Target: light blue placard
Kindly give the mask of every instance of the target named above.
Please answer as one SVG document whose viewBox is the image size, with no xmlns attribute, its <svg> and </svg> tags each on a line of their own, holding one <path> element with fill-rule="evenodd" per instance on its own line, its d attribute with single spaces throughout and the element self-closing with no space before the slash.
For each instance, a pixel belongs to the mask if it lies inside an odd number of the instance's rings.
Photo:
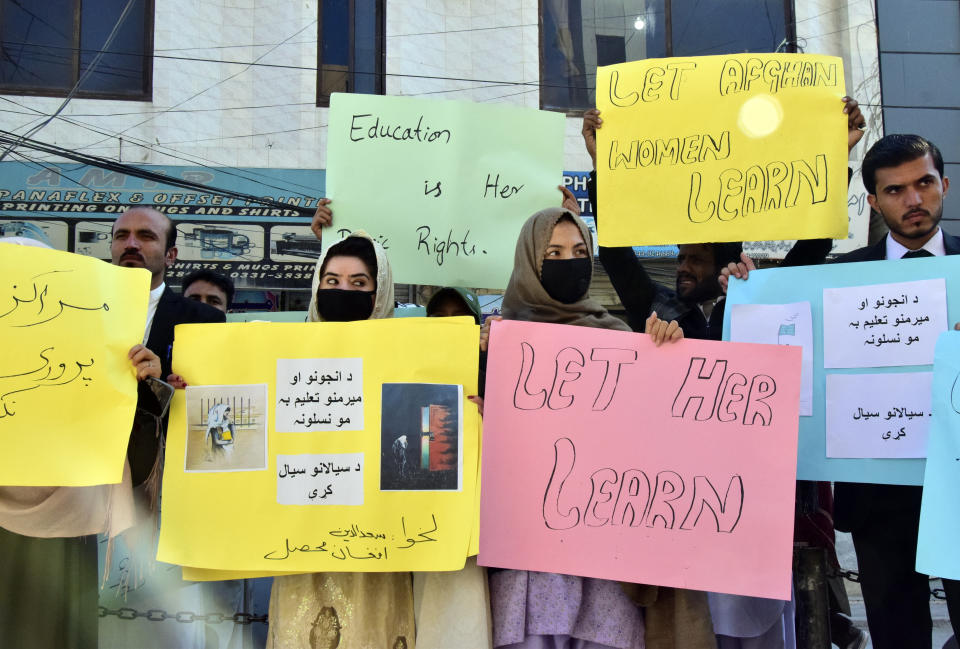
<svg viewBox="0 0 960 649">
<path fill-rule="evenodd" d="M 424 306 L 410 305 L 406 305 L 395 308 L 394 313 L 394 317 L 426 317 L 426 309 Z"/>
<path fill-rule="evenodd" d="M 948 320 L 952 324 L 960 321 L 960 278 L 960 262 L 960 255 L 889 261 L 881 261 L 770 269 L 751 272 L 748 281 L 731 280 L 724 320 L 723 340 L 729 340 L 731 306 L 735 304 L 782 304 L 806 301 L 811 303 L 814 351 L 813 416 L 800 417 L 797 479 L 919 485 L 923 482 L 925 459 L 849 459 L 827 458 L 825 432 L 825 372 L 823 366 L 823 322 L 822 293 L 824 289 L 942 278 L 946 281 Z M 861 374 L 890 372 L 931 371 L 931 365 L 918 366 L 829 370 L 833 373 Z"/>
<path fill-rule="evenodd" d="M 947 332 L 939 337 L 935 353 L 932 406 L 933 414 L 928 443 L 928 459 L 926 466 L 917 553 L 917 571 L 952 579 L 960 579 L 960 554 L 955 543 L 960 536 L 960 502 L 957 498 L 960 493 L 960 379 L 960 332 Z"/>
<path fill-rule="evenodd" d="M 307 322 L 308 311 L 282 311 L 280 312 L 258 312 L 226 313 L 227 322 L 249 322 L 256 321 L 279 322 Z M 395 308 L 394 317 L 426 317 L 425 307 L 413 305 Z"/>
<path fill-rule="evenodd" d="M 255 321 L 278 322 L 291 322 L 302 323 L 307 321 L 308 311 L 281 311 L 277 312 L 254 312 L 226 313 L 226 322 L 251 322 Z"/>
</svg>

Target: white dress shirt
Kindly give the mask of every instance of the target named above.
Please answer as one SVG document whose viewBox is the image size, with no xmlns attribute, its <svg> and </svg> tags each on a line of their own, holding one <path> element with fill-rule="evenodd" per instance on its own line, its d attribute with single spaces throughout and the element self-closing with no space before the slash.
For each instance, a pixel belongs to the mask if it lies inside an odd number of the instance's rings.
<svg viewBox="0 0 960 649">
<path fill-rule="evenodd" d="M 937 232 L 921 247 L 935 256 L 945 256 L 945 249 L 942 229 L 938 227 Z M 894 240 L 889 232 L 886 239 L 886 260 L 901 259 L 909 250 L 898 242 Z"/>
<path fill-rule="evenodd" d="M 161 283 L 161 285 L 156 288 L 151 290 L 149 298 L 147 318 L 143 340 L 143 344 L 147 343 L 155 314 L 158 306 L 159 301 L 165 289 L 165 283 Z"/>
</svg>

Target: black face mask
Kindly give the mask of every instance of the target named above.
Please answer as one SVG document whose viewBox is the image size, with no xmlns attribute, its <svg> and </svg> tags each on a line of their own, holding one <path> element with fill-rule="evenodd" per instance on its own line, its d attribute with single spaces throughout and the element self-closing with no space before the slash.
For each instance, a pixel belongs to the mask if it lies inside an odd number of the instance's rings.
<svg viewBox="0 0 960 649">
<path fill-rule="evenodd" d="M 546 259 L 542 261 L 541 282 L 548 295 L 557 301 L 566 304 L 575 303 L 587 293 L 591 279 L 593 259 L 586 258 L 579 258 L 558 260 L 554 259 Z"/>
<path fill-rule="evenodd" d="M 372 315 L 375 291 L 367 291 L 336 289 L 318 289 L 316 296 L 317 310 L 323 320 L 334 322 L 346 322 L 367 319 Z"/>
</svg>

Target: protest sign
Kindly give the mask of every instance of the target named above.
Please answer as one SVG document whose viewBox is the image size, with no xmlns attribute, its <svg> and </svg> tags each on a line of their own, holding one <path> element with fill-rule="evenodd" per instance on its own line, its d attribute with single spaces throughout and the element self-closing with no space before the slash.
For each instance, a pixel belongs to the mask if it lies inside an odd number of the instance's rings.
<svg viewBox="0 0 960 649">
<path fill-rule="evenodd" d="M 790 598 L 794 490 L 801 350 L 795 347 L 686 340 L 656 348 L 646 335 L 582 327 L 507 321 L 494 323 L 487 371 L 479 564 L 782 599 Z"/>
<path fill-rule="evenodd" d="M 0 245 L 0 330 L 3 343 L 0 370 L 0 485 L 43 486 L 82 486 L 120 482 L 137 399 L 136 374 L 128 357 L 129 349 L 143 340 L 151 277 L 146 270 L 121 268 L 84 256 L 26 246 Z"/>
<path fill-rule="evenodd" d="M 960 284 L 948 280 L 960 270 L 960 257 L 945 256 L 891 261 L 874 261 L 752 271 L 746 281 L 731 279 L 724 322 L 724 339 L 733 337 L 731 314 L 738 304 L 774 304 L 810 302 L 813 321 L 813 415 L 800 417 L 797 479 L 810 480 L 920 485 L 923 479 L 925 448 L 921 451 L 929 420 L 930 402 L 919 387 L 929 381 L 930 357 L 912 355 L 911 347 L 919 347 L 946 324 L 960 321 Z M 847 328 L 845 348 L 834 346 L 841 368 L 825 368 L 825 355 L 830 348 L 828 337 L 838 335 L 837 329 Z M 830 316 L 824 312 L 826 299 L 840 299 L 840 311 Z M 861 349 L 877 348 L 882 339 L 880 359 Z M 907 375 L 901 382 L 886 375 Z M 880 418 L 885 427 L 875 427 Z M 858 408 L 871 417 L 860 416 Z M 883 306 L 877 306 L 882 293 Z"/>
<path fill-rule="evenodd" d="M 918 572 L 950 579 L 960 579 L 960 555 L 956 550 L 956 540 L 960 534 L 960 509 L 956 496 L 960 491 L 960 391 L 960 333 L 949 332 L 941 335 L 935 348 L 932 396 L 933 416 L 930 431 L 919 528 L 916 568 Z"/>
<path fill-rule="evenodd" d="M 557 187 L 562 181 L 564 115 L 504 105 L 355 94 L 333 94 L 329 116 L 326 189 L 333 201 L 334 223 L 326 237 L 333 241 L 361 228 L 369 233 L 389 252 L 395 281 L 418 284 L 439 284 L 504 289 L 510 274 L 517 237 L 525 219 L 539 210 L 562 203 Z"/>
<path fill-rule="evenodd" d="M 644 60 L 597 68 L 597 105 L 604 123 L 597 133 L 599 244 L 607 246 L 791 239 L 840 238 L 847 237 L 847 177 L 846 120 L 840 99 L 845 95 L 843 66 L 840 58 L 814 55 L 748 53 L 718 56 Z"/>
<path fill-rule="evenodd" d="M 252 323 L 177 327 L 174 351 L 175 368 L 191 386 L 174 398 L 168 431 L 163 494 L 163 513 L 158 560 L 232 576 L 327 571 L 453 570 L 463 566 L 474 524 L 479 414 L 464 396 L 476 393 L 478 357 L 477 328 L 472 318 L 408 319 L 338 323 Z M 205 579 L 204 571 L 185 571 L 185 578 Z"/>
</svg>

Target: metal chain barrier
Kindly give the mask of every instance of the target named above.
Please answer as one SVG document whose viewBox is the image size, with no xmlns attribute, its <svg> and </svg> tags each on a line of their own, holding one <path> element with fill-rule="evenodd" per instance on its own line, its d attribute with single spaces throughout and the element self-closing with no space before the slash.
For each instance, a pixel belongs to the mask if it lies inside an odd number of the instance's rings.
<svg viewBox="0 0 960 649">
<path fill-rule="evenodd" d="M 180 611 L 174 614 L 169 613 L 161 609 L 151 609 L 147 611 L 138 611 L 132 608 L 124 607 L 117 609 L 109 609 L 99 605 L 98 610 L 98 617 L 115 616 L 121 619 L 128 620 L 143 618 L 155 622 L 161 622 L 167 620 L 174 620 L 180 623 L 204 622 L 210 624 L 219 624 L 225 622 L 241 625 L 249 625 L 255 623 L 268 623 L 268 615 L 259 615 L 243 612 L 236 612 L 232 616 L 221 613 L 200 614 L 187 611 Z"/>
<path fill-rule="evenodd" d="M 860 576 L 857 571 L 849 570 L 832 571 L 830 575 L 832 577 L 838 576 L 851 582 L 856 583 L 860 583 Z M 930 593 L 933 598 L 939 600 L 946 600 L 945 592 L 943 588 L 931 588 Z"/>
</svg>

